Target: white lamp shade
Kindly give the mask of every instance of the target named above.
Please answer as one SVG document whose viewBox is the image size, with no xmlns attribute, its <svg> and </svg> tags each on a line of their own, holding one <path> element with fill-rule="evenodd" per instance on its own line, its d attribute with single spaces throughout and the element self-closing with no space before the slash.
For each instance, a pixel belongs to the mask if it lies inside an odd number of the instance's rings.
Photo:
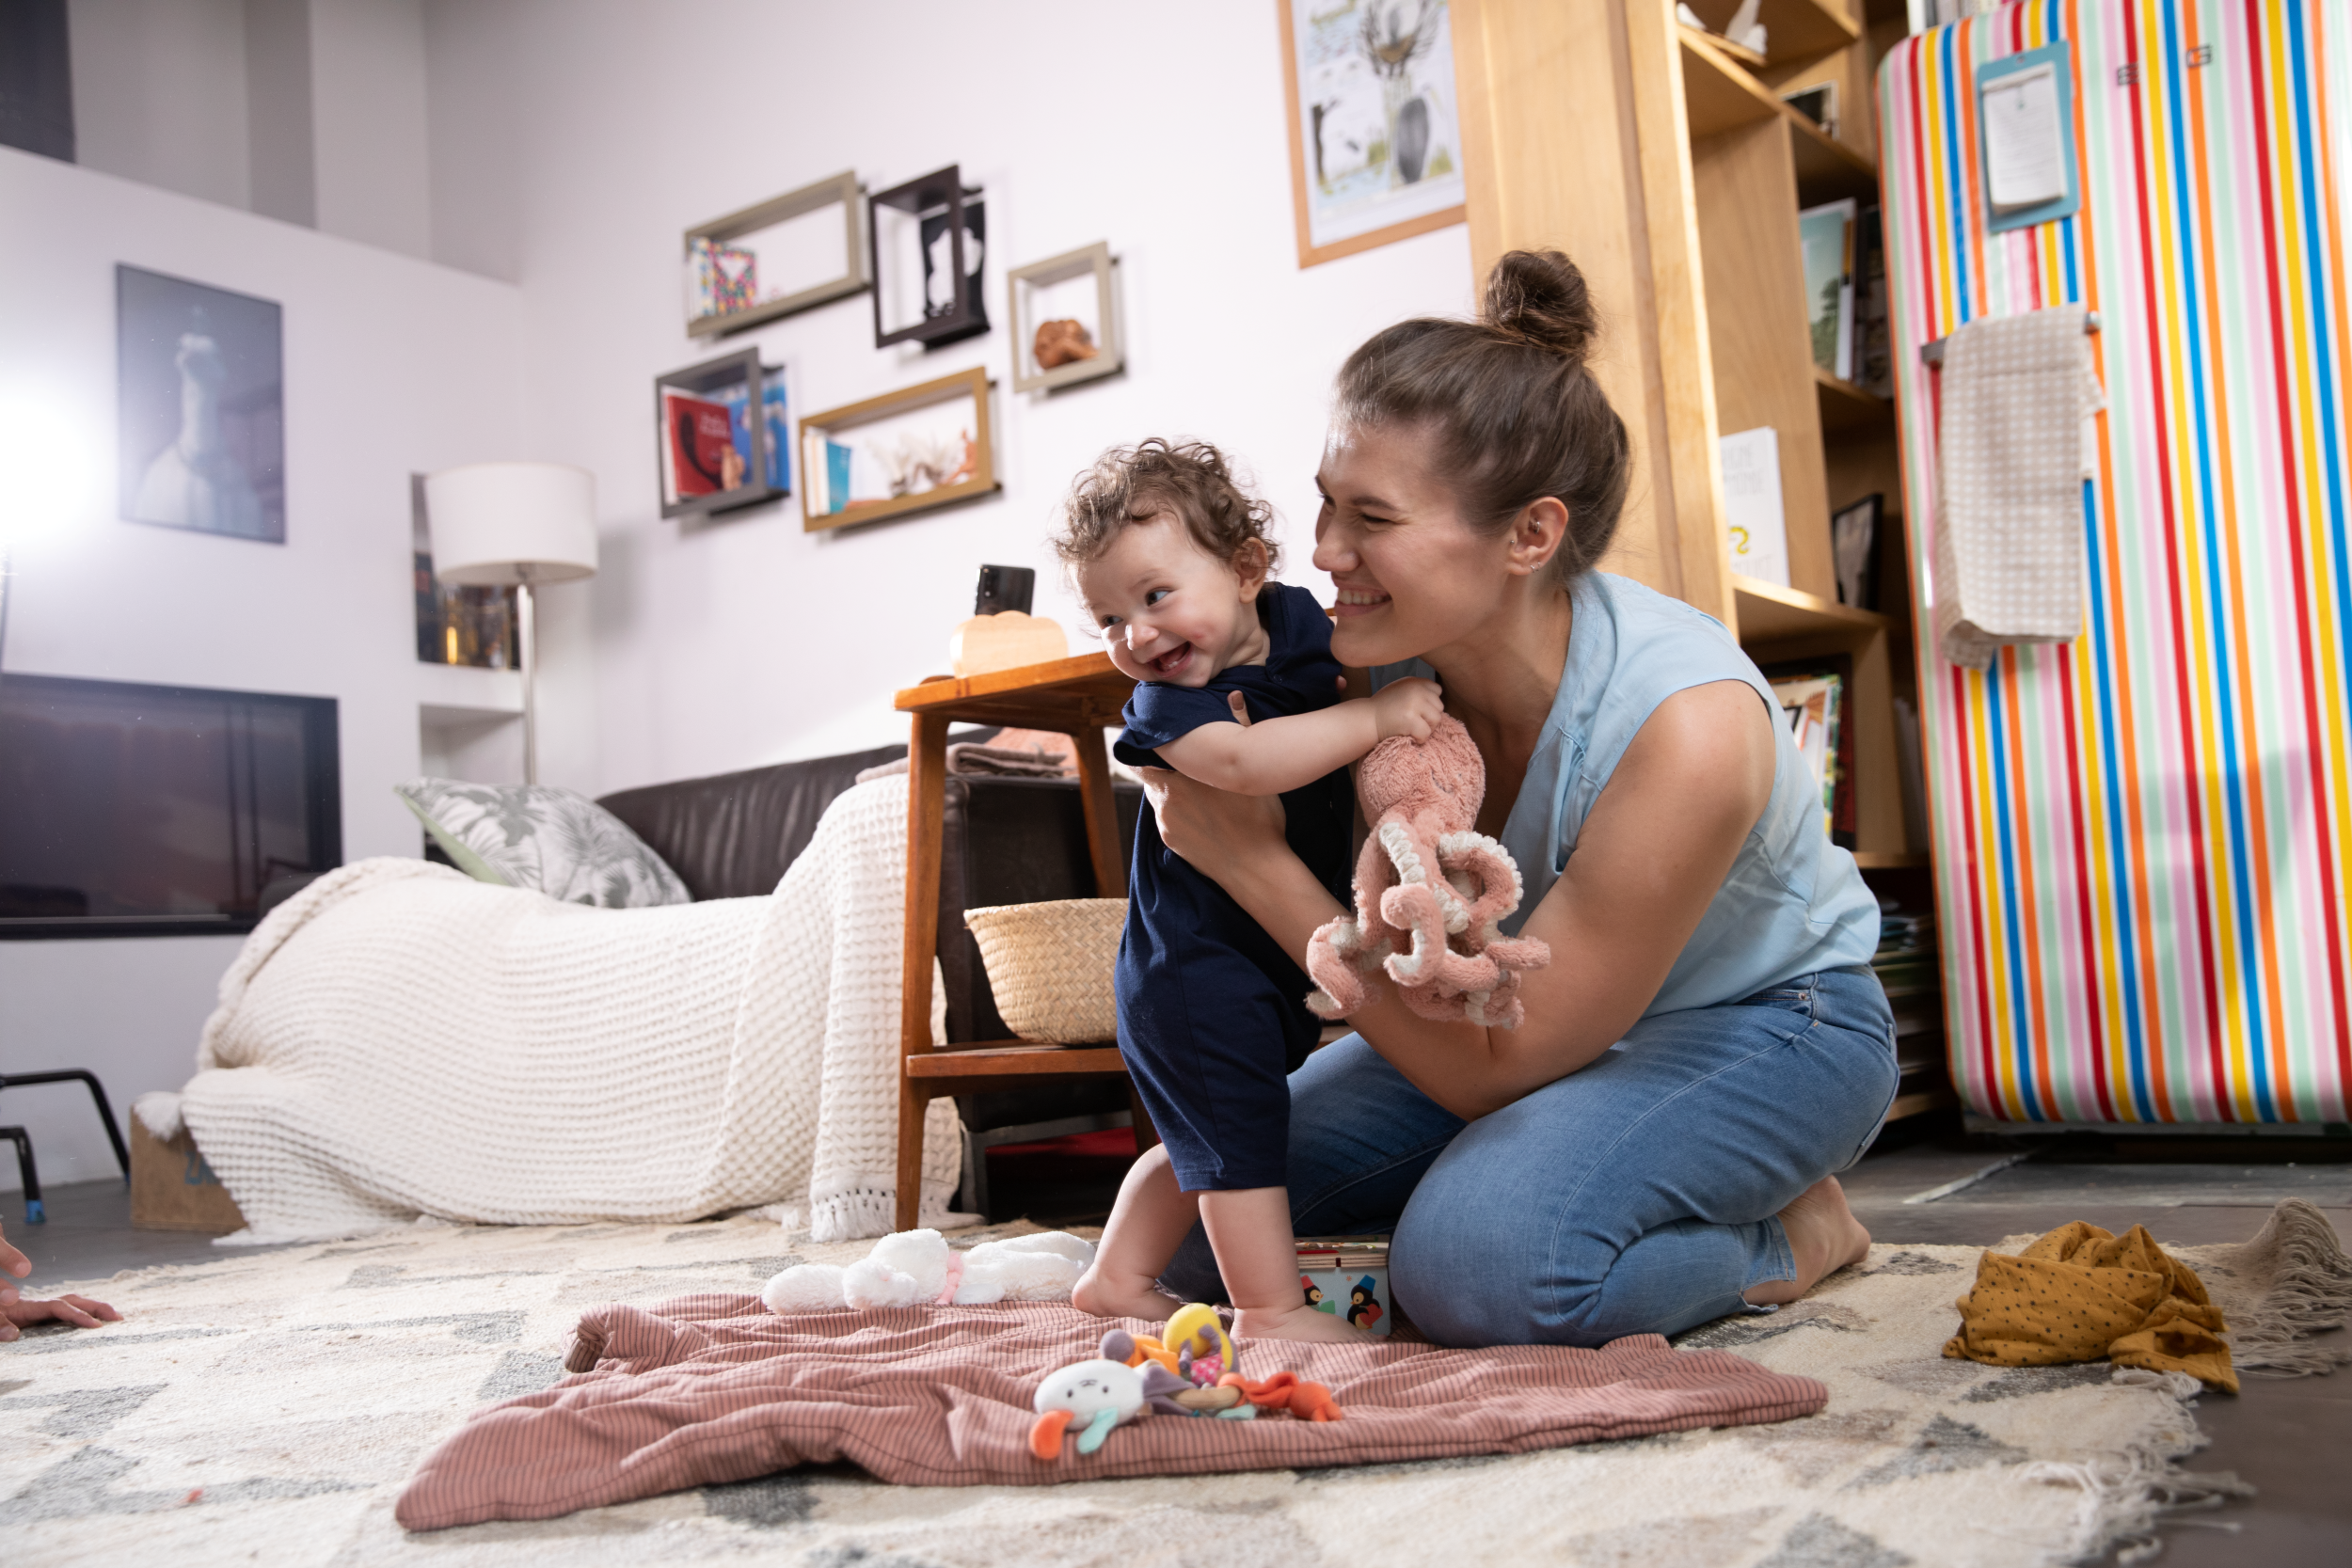
<svg viewBox="0 0 2352 1568">
<path fill-rule="evenodd" d="M 598 565 L 594 478 L 587 470 L 564 465 L 532 463 L 483 463 L 440 471 L 426 478 L 426 499 L 436 578 L 453 586 L 541 585 L 592 577 Z"/>
</svg>

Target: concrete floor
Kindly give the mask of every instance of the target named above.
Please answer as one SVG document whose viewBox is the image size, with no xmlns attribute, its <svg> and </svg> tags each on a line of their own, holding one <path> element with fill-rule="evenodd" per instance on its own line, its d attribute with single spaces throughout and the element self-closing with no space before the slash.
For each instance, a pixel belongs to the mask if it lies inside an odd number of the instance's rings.
<svg viewBox="0 0 2352 1568">
<path fill-rule="evenodd" d="M 2015 1234 L 2038 1234 L 2080 1218 L 2118 1232 L 2143 1223 L 2159 1242 L 2188 1245 L 2246 1241 L 2280 1197 L 2300 1196 L 2327 1211 L 2341 1239 L 2352 1239 L 2352 1140 L 2296 1140 L 2321 1148 L 2245 1147 L 2184 1148 L 2168 1143 L 2159 1162 L 2131 1140 L 1994 1140 L 1952 1135 L 1888 1139 L 1843 1180 L 1852 1207 L 1877 1242 L 1983 1245 Z M 2352 1366 L 2328 1377 L 2244 1380 L 2240 1395 L 2208 1393 L 2195 1414 L 2211 1445 L 2184 1465 L 2194 1472 L 2233 1471 L 2260 1492 L 2167 1529 L 2160 1568 L 2234 1568 L 2253 1562 L 2267 1568 L 2335 1568 L 2352 1559 L 2352 1487 L 2344 1481 L 2346 1455 L 2352 1452 Z M 1919 1204 L 1902 1201 L 2038 1146 L 2041 1151 L 1948 1196 Z"/>
<path fill-rule="evenodd" d="M 2352 1140 L 2302 1140 L 2294 1149 L 2265 1143 L 2184 1147 L 2114 1140 L 2009 1141 L 1966 1137 L 1948 1128 L 1898 1128 L 1844 1180 L 1853 1208 L 1879 1242 L 1981 1244 L 2084 1218 L 2116 1231 L 2145 1223 L 2160 1241 L 2190 1244 L 2241 1241 L 2252 1235 L 2278 1198 L 2300 1195 L 2329 1212 L 2340 1236 L 2352 1237 Z M 2333 1567 L 2352 1559 L 2352 1489 L 2343 1479 L 2352 1446 L 2352 1368 L 2326 1378 L 2247 1379 L 2242 1395 L 2205 1395 L 2196 1414 L 2212 1445 L 2187 1464 L 2192 1470 L 2234 1472 L 2260 1488 L 2260 1494 L 2168 1529 L 2162 1563 L 2183 1568 L 2261 1563 L 2266 1568 Z M 52 1188 L 46 1226 L 24 1226 L 19 1199 L 0 1197 L 0 1226 L 36 1263 L 32 1280 L 102 1279 L 118 1270 L 159 1263 L 203 1264 L 223 1257 L 204 1236 L 133 1229 L 123 1185 L 111 1181 Z M 1037 1218 L 1092 1220 L 1116 1188 L 1117 1171 L 1087 1167 L 1050 1203 L 1041 1171 L 1015 1178 Z M 1905 1203 L 1909 1197 L 1972 1175 L 2023 1149 L 2034 1154 L 1933 1202 Z"/>
</svg>

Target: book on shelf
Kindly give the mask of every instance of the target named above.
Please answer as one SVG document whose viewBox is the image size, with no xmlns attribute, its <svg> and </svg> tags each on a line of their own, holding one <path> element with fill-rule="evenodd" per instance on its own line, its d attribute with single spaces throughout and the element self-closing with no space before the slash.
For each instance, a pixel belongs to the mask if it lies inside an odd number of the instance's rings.
<svg viewBox="0 0 2352 1568">
<path fill-rule="evenodd" d="M 1872 206 L 1862 210 L 1856 228 L 1854 381 L 1872 395 L 1890 400 L 1894 397 L 1892 346 L 1888 314 L 1888 290 L 1880 207 Z"/>
<path fill-rule="evenodd" d="M 765 484 L 778 493 L 790 494 L 789 461 L 791 440 L 783 372 L 771 368 L 765 371 L 760 410 L 770 456 Z M 748 385 L 738 381 L 713 394 L 713 399 L 725 406 L 730 418 L 731 437 L 746 473 L 755 467 L 755 431 L 749 412 L 750 393 Z"/>
<path fill-rule="evenodd" d="M 1851 198 L 1802 210 L 1799 214 L 1804 278 L 1815 364 L 1841 381 L 1854 381 L 1854 286 L 1855 235 L 1858 203 Z"/>
<path fill-rule="evenodd" d="M 670 501 L 738 489 L 742 483 L 746 466 L 734 439 L 732 416 L 724 404 L 670 389 L 662 393 L 664 437 L 662 445 L 665 489 Z"/>
<path fill-rule="evenodd" d="M 1877 546 L 1883 501 L 1883 494 L 1874 493 L 1831 515 L 1832 550 L 1840 603 L 1873 611 L 1879 608 L 1876 577 Z"/>
<path fill-rule="evenodd" d="M 1853 791 L 1854 737 L 1845 710 L 1851 687 L 1851 656 L 1838 655 L 1817 659 L 1763 668 L 1780 706 L 1783 721 L 1820 794 L 1824 829 L 1835 845 L 1851 849 L 1854 845 L 1856 812 Z"/>
<path fill-rule="evenodd" d="M 1766 426 L 1720 436 L 1719 447 L 1732 567 L 1737 573 L 1786 587 L 1790 582 L 1776 430 Z"/>
</svg>

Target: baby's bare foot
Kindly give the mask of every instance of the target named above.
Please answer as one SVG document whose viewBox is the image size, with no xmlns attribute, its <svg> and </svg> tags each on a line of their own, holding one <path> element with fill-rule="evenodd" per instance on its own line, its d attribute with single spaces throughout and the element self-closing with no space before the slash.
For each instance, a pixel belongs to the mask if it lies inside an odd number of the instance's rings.
<svg viewBox="0 0 2352 1568">
<path fill-rule="evenodd" d="M 1245 1342 L 1254 1338 L 1274 1338 L 1362 1344 L 1371 1342 L 1371 1338 L 1335 1314 L 1317 1310 L 1303 1304 L 1284 1308 L 1242 1309 L 1236 1316 L 1232 1337 Z"/>
<path fill-rule="evenodd" d="M 1782 1305 L 1800 1299 L 1822 1278 L 1840 1268 L 1863 1261 L 1871 1243 L 1867 1229 L 1852 1214 L 1838 1180 L 1829 1176 L 1804 1192 L 1778 1215 L 1787 1234 L 1797 1272 L 1795 1279 L 1760 1284 L 1746 1292 L 1745 1299 L 1755 1305 Z"/>
<path fill-rule="evenodd" d="M 1152 1288 L 1148 1281 L 1121 1280 L 1105 1277 L 1099 1266 L 1089 1268 L 1073 1289 L 1072 1303 L 1082 1310 L 1100 1316 L 1140 1319 L 1156 1323 L 1165 1322 L 1180 1305 L 1170 1297 Z"/>
</svg>

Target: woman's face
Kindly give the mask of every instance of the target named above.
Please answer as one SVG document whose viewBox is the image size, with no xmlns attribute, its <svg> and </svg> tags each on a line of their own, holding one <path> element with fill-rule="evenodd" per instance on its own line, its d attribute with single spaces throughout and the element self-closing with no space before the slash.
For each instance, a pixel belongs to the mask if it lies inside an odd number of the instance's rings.
<svg viewBox="0 0 2352 1568">
<path fill-rule="evenodd" d="M 1366 668 L 1420 657 L 1470 638 L 1497 612 L 1511 578 L 1509 535 L 1484 537 L 1462 522 L 1452 491 L 1434 475 L 1432 441 L 1422 428 L 1337 427 L 1328 435 L 1317 478 L 1323 499 L 1316 525 L 1315 566 L 1330 575 L 1338 592 L 1332 652 L 1343 665 Z"/>
</svg>

